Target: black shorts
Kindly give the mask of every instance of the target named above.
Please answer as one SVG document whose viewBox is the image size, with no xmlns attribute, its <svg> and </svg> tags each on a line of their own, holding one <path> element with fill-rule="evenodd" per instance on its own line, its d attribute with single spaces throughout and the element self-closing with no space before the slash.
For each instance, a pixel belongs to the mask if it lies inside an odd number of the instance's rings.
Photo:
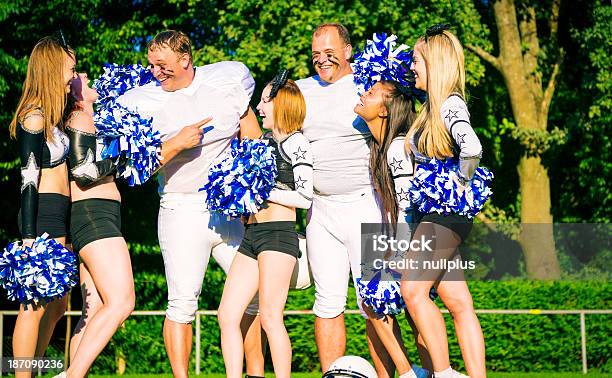
<svg viewBox="0 0 612 378">
<path fill-rule="evenodd" d="M 78 252 L 88 244 L 94 241 L 107 238 L 118 237 L 122 237 L 121 228 L 121 219 L 120 202 L 115 200 L 95 198 L 73 201 L 71 210 L 70 229 L 74 253 Z"/>
<path fill-rule="evenodd" d="M 416 223 L 427 222 L 434 223 L 445 227 L 453 231 L 460 237 L 462 242 L 467 238 L 471 230 L 473 223 L 473 221 L 466 217 L 456 214 L 444 215 L 436 213 L 430 213 L 428 214 L 416 212 Z"/>
<path fill-rule="evenodd" d="M 37 226 L 37 237 L 45 233 L 49 234 L 49 238 L 55 238 L 66 237 L 68 234 L 68 227 L 70 212 L 70 197 L 56 193 L 40 193 L 38 199 Z M 21 234 L 21 209 L 18 215 L 19 230 Z"/>
<path fill-rule="evenodd" d="M 297 258 L 301 255 L 299 247 L 298 235 L 295 229 L 296 222 L 292 221 L 279 221 L 275 222 L 255 223 L 245 225 L 245 230 L 243 239 L 238 249 L 239 252 L 254 259 L 263 251 L 275 251 L 288 254 Z"/>
</svg>

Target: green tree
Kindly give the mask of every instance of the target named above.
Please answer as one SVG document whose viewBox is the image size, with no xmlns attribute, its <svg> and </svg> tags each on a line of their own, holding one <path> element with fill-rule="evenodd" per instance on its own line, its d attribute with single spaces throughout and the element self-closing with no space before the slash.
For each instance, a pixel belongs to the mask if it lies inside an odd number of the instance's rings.
<svg viewBox="0 0 612 378">
<path fill-rule="evenodd" d="M 594 2 L 590 4 L 575 4 L 569 12 L 584 12 L 583 16 L 569 22 L 571 28 L 566 49 L 572 63 L 564 65 L 563 75 L 564 79 L 559 89 L 559 97 L 555 106 L 553 123 L 564 124 L 568 132 L 568 141 L 558 154 L 565 157 L 562 164 L 551 167 L 559 183 L 553 190 L 559 204 L 555 210 L 557 216 L 567 222 L 600 222 L 609 223 L 612 215 L 612 194 L 609 189 L 609 179 L 612 175 L 612 89 L 612 77 L 609 69 L 612 65 L 612 32 L 608 26 L 612 21 L 612 6 L 608 3 Z"/>
<path fill-rule="evenodd" d="M 553 0 L 549 12 L 539 12 L 548 14 L 548 27 L 546 35 L 538 27 L 537 3 L 519 0 L 497 0 L 492 3 L 497 33 L 499 56 L 494 56 L 480 47 L 468 44 L 468 48 L 499 71 L 504 79 L 510 99 L 515 124 L 511 133 L 523 144 L 524 152 L 517 166 L 520 186 L 520 211 L 523 227 L 519 239 L 525 258 L 527 272 L 530 278 L 553 279 L 560 277 L 560 270 L 554 243 L 551 208 L 550 181 L 548 171 L 542 161 L 542 156 L 550 146 L 562 136 L 558 130 L 548 130 L 548 117 L 550 106 L 557 84 L 557 77 L 563 57 L 563 51 L 558 48 L 557 40 L 560 0 Z M 540 40 L 545 38 L 549 41 L 545 46 Z"/>
</svg>

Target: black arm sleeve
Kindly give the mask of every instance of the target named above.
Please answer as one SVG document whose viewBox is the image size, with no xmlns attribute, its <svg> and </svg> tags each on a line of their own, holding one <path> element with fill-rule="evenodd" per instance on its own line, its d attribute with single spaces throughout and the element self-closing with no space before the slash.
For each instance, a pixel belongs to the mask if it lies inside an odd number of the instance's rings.
<svg viewBox="0 0 612 378">
<path fill-rule="evenodd" d="M 32 132 L 25 129 L 22 125 L 17 125 L 17 136 L 19 148 L 21 175 L 21 211 L 20 228 L 23 239 L 31 239 L 37 237 L 38 194 L 38 190 L 42 160 L 44 137 L 43 130 L 36 132 Z"/>
<path fill-rule="evenodd" d="M 69 162 L 70 172 L 70 179 L 75 181 L 79 187 L 88 187 L 93 185 L 105 177 L 112 174 L 115 170 L 115 166 L 111 159 L 96 160 L 96 135 L 67 127 L 66 132 L 70 140 Z"/>
</svg>

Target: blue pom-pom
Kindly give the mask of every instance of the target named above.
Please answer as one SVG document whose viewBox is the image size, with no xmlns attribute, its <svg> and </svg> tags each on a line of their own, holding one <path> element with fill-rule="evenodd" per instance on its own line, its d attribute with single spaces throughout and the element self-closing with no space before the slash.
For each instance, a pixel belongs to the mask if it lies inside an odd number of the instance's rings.
<svg viewBox="0 0 612 378">
<path fill-rule="evenodd" d="M 115 102 L 117 98 L 129 90 L 156 80 L 151 71 L 147 68 L 139 64 L 129 65 L 121 65 L 108 63 L 104 65 L 104 73 L 94 82 L 94 86 L 99 96 L 96 102 L 99 106 L 105 107 Z"/>
<path fill-rule="evenodd" d="M 452 175 L 457 175 L 459 171 L 459 164 L 456 158 L 442 160 L 434 159 L 418 165 L 415 174 L 408 187 L 410 202 L 422 213 L 436 213 L 446 215 L 454 213 L 472 219 L 478 214 L 492 194 L 490 186 L 494 176 L 486 167 L 477 167 L 472 179 L 465 190 L 460 190 L 459 185 L 452 179 Z"/>
<path fill-rule="evenodd" d="M 117 103 L 116 99 L 129 90 L 149 83 L 153 81 L 158 84 L 150 70 L 140 65 L 129 65 L 105 64 L 104 73 L 94 84 L 99 96 L 97 101 L 98 107 L 94 120 L 98 136 L 103 142 L 102 158 L 112 158 L 117 166 L 118 176 L 125 178 L 130 186 L 140 185 L 147 181 L 159 166 L 162 142 L 159 133 L 153 129 L 151 118 L 145 118 Z"/>
<path fill-rule="evenodd" d="M 118 176 L 125 178 L 130 186 L 140 185 L 147 181 L 160 165 L 161 148 L 162 144 L 159 132 L 153 129 L 151 118 L 143 118 L 138 114 L 117 103 L 113 103 L 107 107 L 100 108 L 94 116 L 94 121 L 97 131 L 97 136 L 102 139 L 104 146 L 101 157 L 113 159 L 117 165 Z"/>
<path fill-rule="evenodd" d="M 401 294 L 400 287 L 400 282 L 398 281 L 401 277 L 400 273 L 389 269 L 384 269 L 385 276 L 390 276 L 388 280 L 381 280 L 383 269 L 376 272 L 370 281 L 357 278 L 357 288 L 359 295 L 363 300 L 363 303 L 372 309 L 376 313 L 382 315 L 396 315 L 402 312 L 407 307 Z M 429 291 L 429 296 L 432 301 L 438 297 L 437 290 L 433 287 Z"/>
<path fill-rule="evenodd" d="M 208 181 L 199 191 L 206 191 L 208 208 L 212 211 L 218 211 L 232 217 L 237 217 L 257 213 L 263 203 L 269 196 L 271 191 L 274 187 L 277 174 L 276 160 L 272 149 L 264 140 L 232 139 L 230 148 L 221 161 L 211 167 L 208 174 Z"/>
<path fill-rule="evenodd" d="M 367 40 L 366 44 L 363 51 L 358 50 L 355 56 L 354 61 L 351 65 L 354 73 L 354 80 L 359 89 L 359 93 L 367 92 L 376 82 L 383 80 L 391 80 L 396 81 L 405 86 L 411 86 L 414 84 L 408 81 L 410 74 L 410 66 L 412 62 L 412 52 L 407 45 L 403 44 L 396 47 L 397 43 L 397 36 L 384 33 L 378 34 L 375 33 L 372 40 Z"/>
<path fill-rule="evenodd" d="M 17 301 L 23 304 L 38 304 L 42 302 L 49 302 L 55 299 L 60 298 L 67 294 L 73 286 L 77 285 L 78 271 L 78 263 L 75 254 L 53 239 L 49 239 L 46 233 L 36 239 L 31 247 L 23 247 L 20 242 L 10 243 L 4 250 L 0 259 L 0 282 L 2 286 L 8 293 L 9 300 Z"/>
<path fill-rule="evenodd" d="M 406 306 L 400 291 L 400 283 L 396 280 L 381 280 L 382 271 L 378 271 L 374 275 L 371 280 L 367 281 L 360 278 L 356 279 L 359 296 L 363 299 L 363 303 L 372 309 L 375 313 L 383 315 L 395 315 L 401 313 Z M 400 274 L 391 272 L 394 277 Z"/>
</svg>

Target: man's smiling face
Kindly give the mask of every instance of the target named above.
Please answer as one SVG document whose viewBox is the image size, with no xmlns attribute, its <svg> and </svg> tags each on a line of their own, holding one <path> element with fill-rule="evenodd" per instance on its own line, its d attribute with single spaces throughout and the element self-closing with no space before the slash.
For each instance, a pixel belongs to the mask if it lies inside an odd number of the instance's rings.
<svg viewBox="0 0 612 378">
<path fill-rule="evenodd" d="M 351 73 L 351 69 L 349 61 L 351 56 L 352 48 L 350 44 L 346 44 L 341 38 L 336 28 L 332 27 L 326 27 L 313 36 L 312 45 L 312 61 L 316 72 L 322 80 L 331 83 L 335 82 L 347 74 Z"/>
<path fill-rule="evenodd" d="M 148 56 L 149 66 L 154 76 L 161 84 L 163 90 L 172 92 L 185 87 L 189 84 L 190 80 L 189 75 L 189 69 L 191 65 L 189 58 L 186 54 L 180 55 L 173 51 L 168 46 L 148 50 Z"/>
</svg>

